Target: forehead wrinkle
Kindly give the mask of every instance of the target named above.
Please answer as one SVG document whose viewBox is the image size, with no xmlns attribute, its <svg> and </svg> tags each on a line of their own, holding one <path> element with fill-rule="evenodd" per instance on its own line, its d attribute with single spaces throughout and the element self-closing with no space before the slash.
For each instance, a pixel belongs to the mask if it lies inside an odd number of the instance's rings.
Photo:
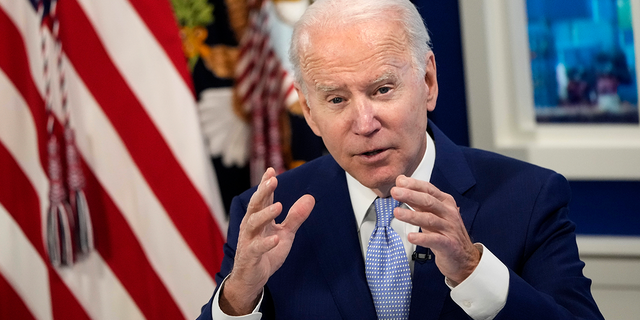
<svg viewBox="0 0 640 320">
<path fill-rule="evenodd" d="M 402 52 L 398 52 L 394 57 L 389 55 L 389 50 L 386 51 L 382 50 L 367 57 L 346 63 L 340 59 L 330 59 L 335 61 L 331 61 L 323 57 L 309 57 L 304 65 L 304 74 L 313 78 L 321 77 L 333 80 L 332 74 L 355 74 L 367 69 L 371 71 L 377 68 L 379 76 L 370 81 L 377 82 L 390 79 L 397 76 L 395 69 L 403 69 L 406 65 L 411 63 L 409 57 L 401 57 Z M 313 79 L 317 82 L 319 80 Z"/>
<path fill-rule="evenodd" d="M 341 74 L 357 73 L 364 68 L 373 71 L 369 67 L 378 66 L 378 71 L 383 71 L 382 75 L 378 76 L 372 83 L 385 81 L 393 77 L 395 69 L 404 69 L 407 64 L 412 64 L 411 54 L 405 50 L 406 38 L 404 33 L 394 33 L 387 30 L 370 30 L 364 29 L 354 33 L 346 33 L 340 42 L 326 41 L 325 35 L 327 31 L 320 33 L 316 29 L 307 34 L 309 42 L 302 51 L 300 55 L 302 78 L 321 92 L 330 92 L 342 89 L 346 84 L 331 83 L 334 79 L 331 74 Z M 350 50 L 344 51 L 345 40 L 348 46 L 352 44 L 361 49 L 362 55 L 344 55 Z M 322 37 L 320 41 L 312 41 L 318 37 Z"/>
<path fill-rule="evenodd" d="M 402 61 L 398 60 L 389 62 L 382 68 L 382 73 L 378 76 L 367 79 L 362 83 L 352 83 L 357 87 L 363 89 L 376 86 L 389 81 L 397 82 L 401 79 L 398 76 L 399 69 L 403 69 Z M 343 83 L 334 84 L 332 79 L 326 82 L 326 83 L 319 79 L 313 79 L 314 85 L 317 92 L 325 94 L 340 91 L 348 90 L 349 84 Z M 327 75 L 332 74 L 329 71 Z"/>
<path fill-rule="evenodd" d="M 382 67 L 386 65 L 395 68 L 400 68 L 406 63 L 411 63 L 410 57 L 396 46 L 390 45 L 377 46 L 375 51 L 365 56 L 356 57 L 347 63 L 342 57 L 336 57 L 330 58 L 320 53 L 312 53 L 307 56 L 302 66 L 303 74 L 309 75 L 312 74 L 318 74 L 315 70 L 319 70 L 321 74 L 325 73 L 328 74 L 346 72 L 357 72 L 364 67 L 373 66 L 377 65 Z M 388 78 L 390 72 L 388 70 L 386 75 Z"/>
</svg>

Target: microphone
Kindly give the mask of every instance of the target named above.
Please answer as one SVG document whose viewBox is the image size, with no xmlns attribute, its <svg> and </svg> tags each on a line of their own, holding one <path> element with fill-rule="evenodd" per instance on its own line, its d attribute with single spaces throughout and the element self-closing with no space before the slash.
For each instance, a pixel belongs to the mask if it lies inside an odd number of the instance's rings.
<svg viewBox="0 0 640 320">
<path fill-rule="evenodd" d="M 412 260 L 414 261 L 423 262 L 429 260 L 431 260 L 433 256 L 430 249 L 419 246 L 417 246 L 415 251 L 413 252 L 412 256 Z"/>
</svg>

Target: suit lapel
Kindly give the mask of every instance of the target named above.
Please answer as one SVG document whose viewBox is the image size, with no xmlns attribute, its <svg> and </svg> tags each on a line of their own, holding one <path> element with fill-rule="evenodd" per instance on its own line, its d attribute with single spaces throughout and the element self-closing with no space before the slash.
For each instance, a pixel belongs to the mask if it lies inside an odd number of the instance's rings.
<svg viewBox="0 0 640 320">
<path fill-rule="evenodd" d="M 308 192 L 316 198 L 316 204 L 311 214 L 300 230 L 312 239 L 318 263 L 329 286 L 335 302 L 344 319 L 368 318 L 375 319 L 375 310 L 365 275 L 365 268 L 357 232 L 357 227 L 346 182 L 345 173 L 332 158 L 321 165 L 318 172 L 318 181 Z"/>
<path fill-rule="evenodd" d="M 436 146 L 436 160 L 430 182 L 442 191 L 452 195 L 460 209 L 461 215 L 466 228 L 470 233 L 479 204 L 475 201 L 463 195 L 475 185 L 475 179 L 460 148 L 447 138 L 433 123 L 429 120 L 429 131 L 433 138 Z M 450 290 L 444 282 L 444 277 L 440 272 L 435 263 L 435 258 L 421 262 L 417 261 L 414 265 L 412 300 L 410 315 L 410 319 L 438 319 L 445 300 L 449 298 Z"/>
</svg>

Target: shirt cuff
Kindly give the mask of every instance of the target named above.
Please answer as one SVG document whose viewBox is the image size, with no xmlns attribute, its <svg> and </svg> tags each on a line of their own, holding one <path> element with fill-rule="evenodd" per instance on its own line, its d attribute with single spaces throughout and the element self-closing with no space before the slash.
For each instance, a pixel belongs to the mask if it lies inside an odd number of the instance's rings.
<svg viewBox="0 0 640 320">
<path fill-rule="evenodd" d="M 480 243 L 476 244 L 481 253 L 481 258 L 479 264 L 469 277 L 455 287 L 451 285 L 448 279 L 444 281 L 451 290 L 451 298 L 457 304 L 474 320 L 492 320 L 502 309 L 505 306 L 509 288 L 509 272 L 506 266 L 492 253 Z"/>
<path fill-rule="evenodd" d="M 220 309 L 219 298 L 220 292 L 222 291 L 224 284 L 228 277 L 228 275 L 220 284 L 220 290 L 217 291 L 213 298 L 212 305 L 212 319 L 215 320 L 236 319 L 257 320 L 261 319 L 262 315 L 259 311 L 264 295 L 264 288 L 262 291 L 260 299 L 258 303 L 251 314 L 240 316 L 231 316 L 226 314 Z"/>
</svg>

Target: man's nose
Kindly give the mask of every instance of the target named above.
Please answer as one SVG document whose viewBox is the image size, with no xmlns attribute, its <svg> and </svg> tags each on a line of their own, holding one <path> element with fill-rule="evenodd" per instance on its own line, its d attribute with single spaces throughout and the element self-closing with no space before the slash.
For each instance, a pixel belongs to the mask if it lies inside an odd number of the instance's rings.
<svg viewBox="0 0 640 320">
<path fill-rule="evenodd" d="M 361 135 L 367 136 L 372 134 L 376 132 L 381 128 L 381 124 L 377 117 L 375 108 L 370 101 L 366 100 L 361 100 L 356 103 L 354 112 L 354 116 L 353 129 L 356 134 Z"/>
</svg>

